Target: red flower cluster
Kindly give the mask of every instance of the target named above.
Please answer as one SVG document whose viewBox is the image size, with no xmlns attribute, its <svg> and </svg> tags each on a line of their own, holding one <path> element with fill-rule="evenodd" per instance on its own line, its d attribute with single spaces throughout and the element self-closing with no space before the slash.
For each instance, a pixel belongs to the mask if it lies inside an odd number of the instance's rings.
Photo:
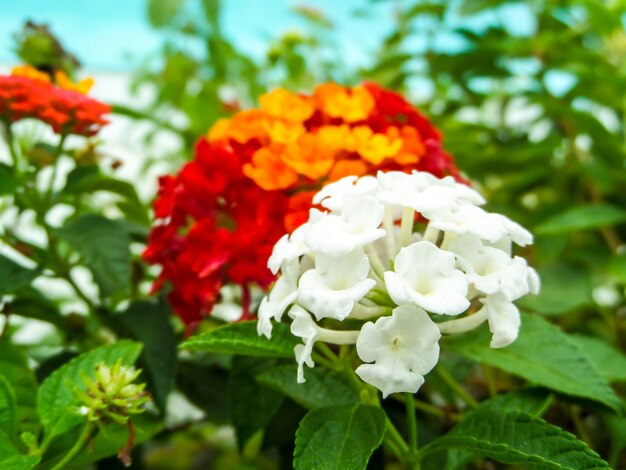
<svg viewBox="0 0 626 470">
<path fill-rule="evenodd" d="M 111 111 L 109 107 L 76 91 L 62 89 L 55 86 L 47 81 L 27 76 L 12 75 L 8 76 L 0 76 L 0 120 L 11 123 L 27 118 L 37 119 L 50 125 L 57 134 L 72 134 L 90 136 L 96 134 L 108 121 L 102 116 Z"/>
<path fill-rule="evenodd" d="M 231 119 L 218 121 L 206 137 L 197 142 L 195 160 L 185 165 L 178 175 L 161 177 L 158 196 L 154 204 L 156 220 L 144 256 L 150 263 L 160 265 L 163 269 L 153 289 L 158 290 L 168 281 L 171 285 L 169 299 L 177 314 L 192 329 L 217 303 L 221 287 L 230 282 L 243 287 L 243 319 L 249 316 L 249 285 L 256 285 L 265 290 L 274 279 L 266 265 L 274 244 L 284 233 L 290 232 L 306 221 L 313 195 L 325 184 L 350 174 L 374 174 L 379 170 L 428 171 L 440 177 L 447 175 L 459 176 L 451 157 L 442 150 L 440 136 L 430 123 L 401 96 L 371 83 L 351 89 L 326 83 L 317 88 L 312 96 L 298 95 L 279 89 L 261 98 L 261 109 L 240 112 Z"/>
</svg>

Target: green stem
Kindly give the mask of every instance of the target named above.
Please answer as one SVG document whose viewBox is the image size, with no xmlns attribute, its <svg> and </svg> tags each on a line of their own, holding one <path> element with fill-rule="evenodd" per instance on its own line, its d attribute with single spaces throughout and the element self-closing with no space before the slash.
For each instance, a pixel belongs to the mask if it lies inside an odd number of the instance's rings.
<svg viewBox="0 0 626 470">
<path fill-rule="evenodd" d="M 64 145 L 67 135 L 65 134 L 60 137 L 59 142 L 53 154 L 54 161 L 52 167 L 52 173 L 50 179 L 49 186 L 45 198 L 46 206 L 47 208 L 50 204 L 54 190 L 54 184 L 58 171 L 58 157 L 62 154 Z"/>
<path fill-rule="evenodd" d="M 479 405 L 478 401 L 467 392 L 453 377 L 442 365 L 438 365 L 435 371 L 440 378 L 455 392 L 457 396 L 463 400 L 468 406 L 472 407 L 476 407 Z"/>
<path fill-rule="evenodd" d="M 78 439 L 74 445 L 61 461 L 50 470 L 60 470 L 65 469 L 70 462 L 80 453 L 86 444 L 87 439 L 88 439 L 92 429 L 92 425 L 89 421 L 85 426 L 81 434 Z"/>
<path fill-rule="evenodd" d="M 316 342 L 316 345 L 321 353 L 336 367 L 342 367 L 342 363 L 334 352 L 325 343 L 321 342 Z"/>
<path fill-rule="evenodd" d="M 495 397 L 497 394 L 497 387 L 494 376 L 494 371 L 489 365 L 483 364 L 482 366 L 483 372 L 487 385 L 489 393 L 491 398 Z"/>
<path fill-rule="evenodd" d="M 20 160 L 14 145 L 14 135 L 11 126 L 8 122 L 5 122 L 5 129 L 6 133 L 7 145 L 12 161 L 16 174 L 20 174 L 21 170 L 20 165 Z"/>
<path fill-rule="evenodd" d="M 406 455 L 409 451 L 409 447 L 397 429 L 387 415 L 386 419 L 387 423 L 386 433 L 388 437 L 394 444 L 400 452 L 400 455 L 397 455 L 402 461 Z"/>
<path fill-rule="evenodd" d="M 406 406 L 407 426 L 409 441 L 409 456 L 408 461 L 410 462 L 413 469 L 418 470 L 420 466 L 419 461 L 416 460 L 418 445 L 417 423 L 415 411 L 415 404 L 413 394 L 409 393 L 404 393 L 404 399 Z"/>
</svg>

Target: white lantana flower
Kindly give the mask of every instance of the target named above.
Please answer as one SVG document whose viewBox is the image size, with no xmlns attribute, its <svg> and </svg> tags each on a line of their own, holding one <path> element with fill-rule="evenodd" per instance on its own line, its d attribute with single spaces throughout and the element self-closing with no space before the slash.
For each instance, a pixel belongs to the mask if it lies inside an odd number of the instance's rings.
<svg viewBox="0 0 626 470">
<path fill-rule="evenodd" d="M 452 233 L 458 235 L 463 235 L 468 233 L 477 235 L 478 237 L 491 243 L 496 243 L 505 237 L 509 238 L 519 245 L 524 246 L 531 244 L 533 240 L 532 234 L 518 224 L 500 214 L 490 213 L 474 205 L 465 204 L 459 206 L 448 212 L 442 212 L 438 214 L 438 218 L 430 221 L 430 226 L 439 230 Z"/>
<path fill-rule="evenodd" d="M 490 295 L 501 293 L 509 302 L 519 298 L 533 290 L 532 282 L 526 260 L 517 256 L 512 258 L 505 252 L 499 249 L 485 245 L 476 235 L 468 234 L 452 240 L 447 246 L 448 250 L 456 254 L 458 267 L 466 273 L 467 279 L 476 289 L 485 294 Z"/>
<path fill-rule="evenodd" d="M 358 248 L 344 256 L 334 257 L 321 253 L 316 256 L 314 269 L 307 270 L 301 277 L 298 288 L 299 296 L 299 303 L 313 313 L 317 319 L 328 318 L 343 320 L 350 314 L 355 304 L 365 296 L 376 284 L 375 280 L 368 278 L 370 264 L 362 248 Z"/>
<path fill-rule="evenodd" d="M 342 211 L 344 202 L 347 198 L 361 197 L 367 195 L 373 195 L 377 193 L 380 188 L 379 180 L 372 176 L 366 176 L 359 178 L 355 176 L 349 176 L 327 185 L 313 197 L 313 204 L 319 204 L 328 209 L 335 211 Z"/>
<path fill-rule="evenodd" d="M 439 179 L 428 173 L 381 173 L 374 177 L 348 177 L 329 185 L 314 197 L 313 201 L 329 210 L 311 210 L 308 222 L 277 243 L 268 264 L 272 272 L 280 271 L 280 277 L 259 308 L 258 333 L 270 337 L 273 321 L 281 321 L 287 308 L 292 322 L 290 332 L 304 341 L 293 350 L 298 364 L 297 382 L 304 382 L 304 366 L 313 367 L 314 348 L 317 341 L 333 345 L 355 345 L 358 356 L 364 363 L 355 370 L 359 377 L 382 391 L 384 396 L 394 392 L 416 392 L 438 360 L 440 334 L 458 334 L 479 327 L 487 321 L 492 334 L 491 348 L 504 347 L 516 339 L 520 328 L 520 314 L 512 301 L 528 293 L 538 293 L 539 277 L 523 258 L 512 255 L 512 244 L 525 245 L 532 243 L 532 234 L 503 215 L 490 213 L 478 206 L 486 202 L 476 191 L 450 177 Z M 435 324 L 429 315 L 457 316 Z"/>
<path fill-rule="evenodd" d="M 424 310 L 410 304 L 395 308 L 391 316 L 379 318 L 375 323 L 369 322 L 363 326 L 356 342 L 357 355 L 365 362 L 374 364 L 363 364 L 354 371 L 366 382 L 373 385 L 383 392 L 383 398 L 391 393 L 404 392 L 415 393 L 424 382 L 424 376 L 436 365 L 439 355 L 439 347 L 440 331 Z"/>
<path fill-rule="evenodd" d="M 384 208 L 376 198 L 367 195 L 360 198 L 346 198 L 340 215 L 328 214 L 311 224 L 304 238 L 305 243 L 314 251 L 333 256 L 339 256 L 347 254 L 358 248 L 369 244 L 385 235 L 385 231 L 380 228 L 384 212 Z"/>
<path fill-rule="evenodd" d="M 452 315 L 457 315 L 469 308 L 469 301 L 467 297 L 468 285 L 466 276 L 459 270 L 455 268 L 455 258 L 452 253 L 442 250 L 432 243 L 427 241 L 420 241 L 401 249 L 395 260 L 394 267 L 395 271 L 387 271 L 384 275 L 385 284 L 390 295 L 394 302 L 400 305 L 411 303 L 433 313 Z"/>
<path fill-rule="evenodd" d="M 281 320 L 283 313 L 289 305 L 295 301 L 298 295 L 297 278 L 300 269 L 300 265 L 297 259 L 285 261 L 281 269 L 282 274 L 276 282 L 268 296 L 264 297 L 259 305 L 257 329 L 258 333 L 270 338 L 272 329 L 271 318 L 278 322 Z"/>
</svg>

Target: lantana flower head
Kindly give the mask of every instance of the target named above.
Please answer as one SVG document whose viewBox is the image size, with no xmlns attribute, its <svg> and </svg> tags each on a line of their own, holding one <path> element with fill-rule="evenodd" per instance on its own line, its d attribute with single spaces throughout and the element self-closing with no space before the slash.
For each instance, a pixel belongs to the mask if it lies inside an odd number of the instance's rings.
<svg viewBox="0 0 626 470">
<path fill-rule="evenodd" d="M 440 136 L 428 120 L 399 95 L 368 83 L 350 88 L 331 83 L 318 86 L 311 95 L 290 92 L 279 88 L 261 97 L 259 108 L 239 112 L 229 119 L 220 119 L 196 145 L 195 159 L 184 166 L 178 175 L 161 177 L 159 193 L 154 205 L 156 219 L 145 254 L 146 260 L 163 268 L 154 289 L 169 284 L 169 299 L 176 312 L 191 329 L 211 311 L 222 286 L 232 284 L 242 285 L 243 319 L 249 315 L 249 287 L 265 289 L 274 281 L 276 273 L 284 261 L 301 256 L 303 247 L 317 249 L 323 246 L 330 256 L 349 256 L 344 260 L 356 260 L 355 250 L 383 236 L 380 226 L 384 212 L 378 198 L 353 201 L 359 207 L 316 220 L 314 215 L 309 220 L 309 210 L 318 204 L 332 209 L 344 199 L 346 187 L 352 193 L 366 195 L 380 184 L 374 176 L 379 170 L 406 172 L 418 170 L 440 177 L 449 176 L 461 180 L 451 157 L 443 151 Z M 320 289 L 334 285 L 337 279 L 323 272 L 321 258 L 314 274 L 307 275 L 305 281 Z M 285 249 L 267 263 L 274 245 L 285 234 L 292 234 L 290 239 L 283 238 L 280 242 Z M 276 293 L 264 304 L 264 311 L 272 311 L 282 297 Z M 340 180 L 342 186 L 325 195 L 323 187 Z M 298 228 L 308 221 L 309 230 L 298 232 Z M 316 233 L 333 234 L 333 238 L 317 237 Z"/>
<path fill-rule="evenodd" d="M 311 209 L 309 221 L 290 236 L 284 236 L 274 248 L 270 261 L 272 267 L 280 266 L 280 276 L 259 309 L 258 333 L 271 338 L 272 322 L 282 321 L 286 312 L 292 319 L 291 332 L 304 341 L 295 351 L 298 367 L 297 382 L 305 381 L 304 366 L 313 367 L 313 347 L 318 341 L 334 344 L 355 344 L 357 354 L 362 362 L 354 371 L 361 379 L 382 391 L 384 396 L 397 392 L 416 392 L 424 382 L 424 376 L 438 363 L 440 335 L 462 333 L 487 322 L 492 334 L 491 347 L 504 348 L 517 338 L 521 322 L 519 311 L 513 302 L 526 294 L 539 292 L 539 277 L 523 258 L 511 255 L 511 243 L 526 245 L 532 243 L 532 234 L 503 215 L 488 212 L 480 207 L 486 200 L 475 190 L 449 176 L 440 179 L 426 172 L 380 172 L 375 177 L 347 177 L 325 187 L 314 198 L 325 210 Z M 474 213 L 481 223 L 460 215 Z"/>
<path fill-rule="evenodd" d="M 111 110 L 108 106 L 85 95 L 93 83 L 90 78 L 77 83 L 72 82 L 63 72 L 57 72 L 54 78 L 29 66 L 22 66 L 14 69 L 11 75 L 0 75 L 0 120 L 10 124 L 27 118 L 41 121 L 51 126 L 55 133 L 64 135 L 69 134 L 88 136 L 94 136 L 108 121 L 104 116 Z"/>
</svg>

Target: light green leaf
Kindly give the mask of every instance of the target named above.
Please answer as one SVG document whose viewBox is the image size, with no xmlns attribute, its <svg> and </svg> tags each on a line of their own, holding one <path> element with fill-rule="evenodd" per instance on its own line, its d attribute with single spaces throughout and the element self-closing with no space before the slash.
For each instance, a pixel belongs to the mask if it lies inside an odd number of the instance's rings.
<svg viewBox="0 0 626 470">
<path fill-rule="evenodd" d="M 485 409 L 471 412 L 447 434 L 437 439 L 421 450 L 422 455 L 444 448 L 455 448 L 467 450 L 485 456 L 502 463 L 516 465 L 529 469 L 575 470 L 609 468 L 608 464 L 584 443 L 571 434 L 540 419 L 523 412 L 498 409 Z"/>
<path fill-rule="evenodd" d="M 39 430 L 39 420 L 35 406 L 38 384 L 34 373 L 28 366 L 28 360 L 25 354 L 15 346 L 5 342 L 0 342 L 0 370 L 12 387 L 16 401 L 17 431 L 27 431 L 35 433 Z"/>
<path fill-rule="evenodd" d="M 541 388 L 529 388 L 518 390 L 498 395 L 495 397 L 485 401 L 480 404 L 479 409 L 493 409 L 510 410 L 524 412 L 534 416 L 540 416 L 546 409 L 549 405 L 552 399 L 552 395 L 548 390 Z"/>
<path fill-rule="evenodd" d="M 129 288 L 131 269 L 130 239 L 124 227 L 118 222 L 93 214 L 86 214 L 70 222 L 57 231 L 58 235 L 80 254 L 83 263 L 92 272 L 95 281 L 98 285 L 103 296 L 108 296 L 112 294 Z"/>
<path fill-rule="evenodd" d="M 62 366 L 50 375 L 40 386 L 37 397 L 37 409 L 43 425 L 47 439 L 61 434 L 85 419 L 76 412 L 79 404 L 72 387 L 79 386 L 83 383 L 81 376 L 81 372 L 93 378 L 95 374 L 96 365 L 101 362 L 112 365 L 119 359 L 127 366 L 132 366 L 140 354 L 142 345 L 131 341 L 123 340 L 116 343 L 99 347 L 75 358 Z"/>
<path fill-rule="evenodd" d="M 314 368 L 306 371 L 306 383 L 298 384 L 296 380 L 297 367 L 293 365 L 281 365 L 274 368 L 268 369 L 257 376 L 258 381 L 281 392 L 305 408 L 315 408 L 334 405 L 347 405 L 359 402 L 359 394 L 344 378 L 340 373 L 319 368 Z"/>
<path fill-rule="evenodd" d="M 164 27 L 169 25 L 177 14 L 183 7 L 185 2 L 184 0 L 149 0 L 147 9 L 149 22 L 153 27 L 158 28 Z"/>
<path fill-rule="evenodd" d="M 349 469 L 354 470 L 365 469 L 369 459 L 374 450 L 380 446 L 386 429 L 386 420 L 384 411 L 380 408 L 361 404 L 356 404 L 351 406 L 345 405 L 324 407 L 311 410 L 301 421 L 296 434 L 294 457 L 294 469 L 299 470 L 310 469 L 329 470 L 333 469 L 340 470 Z"/>
<path fill-rule="evenodd" d="M 5 293 L 12 293 L 22 287 L 27 286 L 39 275 L 39 270 L 27 268 L 7 257 L 0 254 L 0 294 Z"/>
<path fill-rule="evenodd" d="M 591 229 L 618 224 L 626 221 L 626 210 L 607 204 L 590 204 L 575 207 L 555 216 L 535 227 L 534 232 L 539 235 L 556 234 Z"/>
<path fill-rule="evenodd" d="M 30 470 L 39 462 L 39 458 L 34 456 L 19 455 L 16 455 L 0 461 L 0 468 L 3 470 Z"/>
<path fill-rule="evenodd" d="M 228 324 L 190 338 L 182 344 L 180 348 L 200 350 L 217 353 L 225 353 L 254 356 L 277 357 L 293 358 L 293 349 L 299 342 L 296 337 L 290 334 L 288 325 L 281 323 L 274 325 L 271 339 L 258 335 L 256 327 L 257 323 L 253 321 Z"/>
<path fill-rule="evenodd" d="M 583 353 L 598 372 L 609 382 L 626 381 L 626 355 L 600 339 L 577 334 L 569 336 L 572 341 L 581 349 Z"/>
<path fill-rule="evenodd" d="M 621 409 L 621 401 L 606 381 L 593 366 L 574 341 L 564 332 L 540 317 L 526 314 L 522 319 L 522 327 L 518 339 L 511 345 L 501 349 L 493 349 L 489 347 L 489 334 L 485 327 L 456 339 L 450 339 L 448 347 L 460 354 L 478 362 L 483 362 L 524 378 L 531 383 L 541 385 L 564 394 L 593 400 L 602 403 L 615 410 Z"/>
<path fill-rule="evenodd" d="M 14 439 L 17 434 L 17 404 L 14 390 L 10 383 L 1 372 L 0 374 L 0 428 L 6 433 L 9 438 Z"/>
</svg>

